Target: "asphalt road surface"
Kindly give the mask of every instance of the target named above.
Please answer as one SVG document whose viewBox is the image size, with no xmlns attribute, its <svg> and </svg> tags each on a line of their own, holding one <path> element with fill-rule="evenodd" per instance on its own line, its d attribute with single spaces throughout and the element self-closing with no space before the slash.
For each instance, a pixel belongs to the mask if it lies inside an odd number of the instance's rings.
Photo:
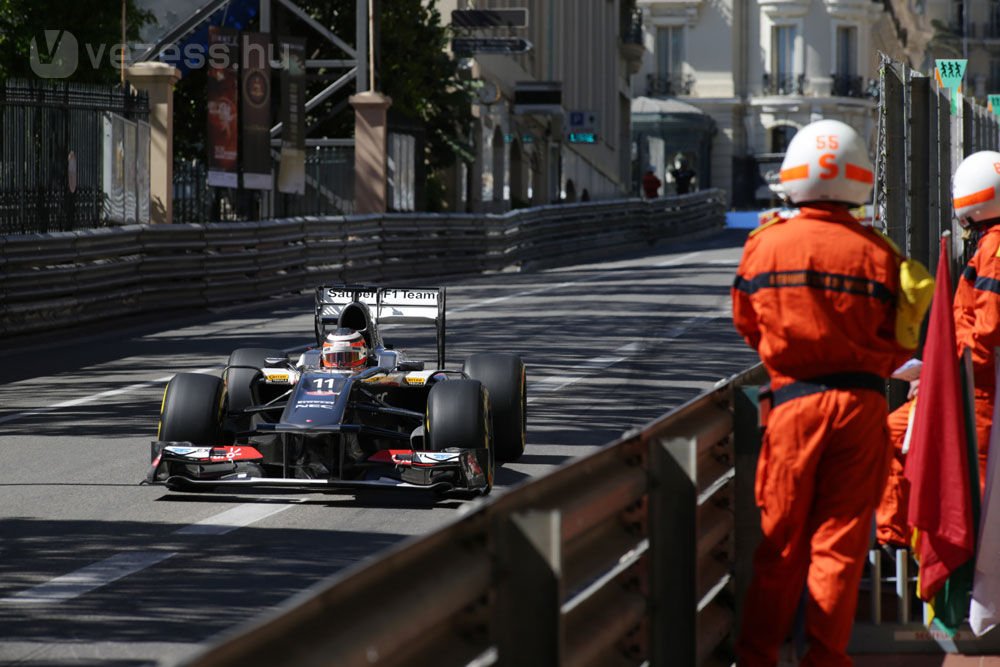
<svg viewBox="0 0 1000 667">
<path fill-rule="evenodd" d="M 142 486 L 164 385 L 176 371 L 219 372 L 233 348 L 257 346 L 299 351 L 312 341 L 311 293 L 156 321 L 117 323 L 104 331 L 64 331 L 41 340 L 6 343 L 0 354 L 0 665 L 170 665 L 196 652 L 220 632 L 251 619 L 348 566 L 412 535 L 426 533 L 450 519 L 465 502 L 399 495 L 295 494 L 258 496 L 172 493 L 159 486 Z M 448 365 L 478 350 L 520 352 L 528 367 L 529 419 L 527 452 L 520 460 L 497 470 L 495 494 L 503 493 L 654 418 L 757 360 L 732 329 L 728 293 L 746 231 L 726 231 L 708 240 L 662 246 L 640 255 L 534 273 L 507 273 L 448 280 Z M 395 327 L 385 337 L 418 358 L 433 360 L 433 330 Z"/>
</svg>

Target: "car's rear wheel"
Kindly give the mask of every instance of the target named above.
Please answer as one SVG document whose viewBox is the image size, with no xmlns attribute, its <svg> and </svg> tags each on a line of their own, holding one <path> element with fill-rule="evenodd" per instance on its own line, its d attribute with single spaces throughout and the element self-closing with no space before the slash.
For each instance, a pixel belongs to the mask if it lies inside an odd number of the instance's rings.
<svg viewBox="0 0 1000 667">
<path fill-rule="evenodd" d="M 251 425 L 251 416 L 243 414 L 243 410 L 255 403 L 252 387 L 258 376 L 260 368 L 268 366 L 267 358 L 285 358 L 286 354 L 281 350 L 261 348 L 241 348 L 234 351 L 230 356 L 224 376 L 224 381 L 226 392 L 226 411 L 234 431 L 248 430 Z"/>
<path fill-rule="evenodd" d="M 517 355 L 505 353 L 482 353 L 470 356 L 464 363 L 464 372 L 471 378 L 480 381 L 488 391 L 493 420 L 496 459 L 501 462 L 514 461 L 522 455 L 526 446 L 526 371 L 524 363 Z"/>
<path fill-rule="evenodd" d="M 161 408 L 157 439 L 163 441 L 187 441 L 196 445 L 207 446 L 224 444 L 221 425 L 222 383 L 220 378 L 204 374 L 185 373 L 175 375 L 169 382 L 165 390 Z"/>
<path fill-rule="evenodd" d="M 474 449 L 480 450 L 477 460 L 485 475 L 487 483 L 486 494 L 492 488 L 495 463 L 492 422 L 488 395 L 482 384 L 475 380 L 447 380 L 434 385 L 428 395 L 425 429 L 425 441 L 430 451 L 442 451 L 449 448 Z"/>
</svg>

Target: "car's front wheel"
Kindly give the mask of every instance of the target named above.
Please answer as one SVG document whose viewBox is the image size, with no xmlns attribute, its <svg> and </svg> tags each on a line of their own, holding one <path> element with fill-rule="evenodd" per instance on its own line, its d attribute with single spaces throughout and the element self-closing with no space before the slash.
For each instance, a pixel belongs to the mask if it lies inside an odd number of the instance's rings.
<svg viewBox="0 0 1000 667">
<path fill-rule="evenodd" d="M 489 400 L 486 390 L 480 382 L 475 380 L 448 380 L 434 384 L 428 396 L 425 426 L 425 441 L 430 451 L 442 451 L 449 448 L 474 449 L 478 450 L 477 461 L 486 478 L 485 494 L 492 488 L 495 463 L 493 444 L 493 431 Z"/>
<path fill-rule="evenodd" d="M 185 441 L 202 446 L 211 446 L 223 443 L 221 416 L 222 382 L 220 378 L 209 375 L 193 373 L 182 373 L 174 376 L 169 382 L 165 390 L 161 407 L 157 439 L 161 441 Z"/>
<path fill-rule="evenodd" d="M 526 448 L 526 419 L 527 415 L 526 384 L 526 371 L 524 363 L 519 356 L 507 353 L 481 353 L 470 356 L 464 363 L 464 371 L 470 378 L 480 381 L 488 390 L 495 432 L 496 458 L 502 462 L 509 462 L 520 458 Z"/>
</svg>

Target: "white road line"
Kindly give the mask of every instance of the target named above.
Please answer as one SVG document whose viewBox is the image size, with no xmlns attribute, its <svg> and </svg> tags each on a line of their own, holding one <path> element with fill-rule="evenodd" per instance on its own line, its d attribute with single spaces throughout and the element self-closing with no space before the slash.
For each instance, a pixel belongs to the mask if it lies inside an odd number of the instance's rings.
<svg viewBox="0 0 1000 667">
<path fill-rule="evenodd" d="M 139 551 L 119 554 L 0 600 L 0 603 L 15 604 L 41 604 L 66 601 L 80 596 L 118 580 L 158 564 L 176 555 L 177 551 Z M 175 535 L 219 536 L 252 524 L 290 508 L 292 504 L 278 506 L 247 503 L 174 531 Z"/>
<path fill-rule="evenodd" d="M 49 413 L 64 408 L 93 403 L 109 397 L 132 392 L 151 387 L 168 382 L 175 374 L 171 374 L 152 380 L 94 394 L 54 404 L 46 407 L 36 408 L 27 411 L 14 413 L 0 417 L 0 424 L 16 421 L 29 417 Z M 209 374 L 224 368 L 224 366 L 214 366 L 184 372 L 203 373 Z M 306 344 L 284 349 L 283 352 L 290 353 L 307 349 L 311 344 Z"/>
<path fill-rule="evenodd" d="M 294 505 L 264 505 L 252 503 L 247 503 L 208 518 L 175 531 L 179 535 L 223 535 L 239 528 L 247 526 L 268 517 L 288 509 Z"/>
<path fill-rule="evenodd" d="M 9 414 L 0 418 L 0 424 L 16 421 L 27 417 L 39 415 L 70 407 L 96 402 L 108 397 L 132 392 L 151 387 L 169 381 L 174 375 L 169 375 L 150 381 L 135 384 L 124 387 L 58 403 L 45 407 L 32 409 L 27 411 Z M 195 373 L 210 373 L 220 367 L 210 367 L 191 371 Z"/>
<path fill-rule="evenodd" d="M 531 385 L 527 402 L 530 403 L 539 398 L 536 393 L 549 393 L 558 391 L 587 377 L 590 371 L 601 370 L 627 359 L 643 348 L 642 344 L 635 342 L 622 346 L 621 351 L 627 353 L 621 356 L 599 358 L 573 367 L 574 375 L 568 378 L 566 374 L 549 376 Z"/>
<path fill-rule="evenodd" d="M 623 346 L 620 350 L 628 353 L 614 358 L 608 357 L 592 360 L 572 367 L 571 371 L 565 374 L 550 376 L 529 384 L 527 404 L 542 398 L 538 393 L 547 394 L 557 391 L 582 380 L 592 377 L 593 371 L 602 370 L 632 357 L 645 349 L 653 342 L 672 340 L 680 337 L 697 326 L 714 320 L 727 313 L 719 313 L 714 315 L 690 317 L 668 330 L 661 336 L 642 342 L 634 342 Z"/>
<path fill-rule="evenodd" d="M 568 281 L 542 287 L 526 290 L 503 296 L 491 298 L 484 301 L 477 301 L 461 307 L 449 310 L 449 313 L 457 313 L 525 296 L 547 292 L 574 285 L 603 279 L 607 277 L 601 274 L 572 281 Z M 694 251 L 654 265 L 656 268 L 660 268 L 680 264 L 702 253 L 704 251 Z M 632 267 L 638 269 L 644 268 L 640 266 L 641 267 Z"/>
<path fill-rule="evenodd" d="M 142 551 L 119 554 L 66 575 L 55 578 L 47 582 L 21 592 L 0 601 L 12 604 L 41 604 L 53 602 L 61 602 L 72 599 L 173 557 L 177 552 L 153 551 Z"/>
</svg>

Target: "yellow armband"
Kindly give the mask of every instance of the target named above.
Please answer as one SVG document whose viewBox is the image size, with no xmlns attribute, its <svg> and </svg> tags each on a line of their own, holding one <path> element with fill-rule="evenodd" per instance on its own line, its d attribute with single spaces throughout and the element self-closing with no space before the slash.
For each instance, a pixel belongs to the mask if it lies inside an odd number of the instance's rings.
<svg viewBox="0 0 1000 667">
<path fill-rule="evenodd" d="M 908 259 L 902 261 L 900 268 L 900 288 L 896 306 L 896 337 L 899 344 L 908 349 L 915 349 L 919 343 L 921 325 L 933 297 L 935 281 L 924 266 L 916 260 Z"/>
</svg>

